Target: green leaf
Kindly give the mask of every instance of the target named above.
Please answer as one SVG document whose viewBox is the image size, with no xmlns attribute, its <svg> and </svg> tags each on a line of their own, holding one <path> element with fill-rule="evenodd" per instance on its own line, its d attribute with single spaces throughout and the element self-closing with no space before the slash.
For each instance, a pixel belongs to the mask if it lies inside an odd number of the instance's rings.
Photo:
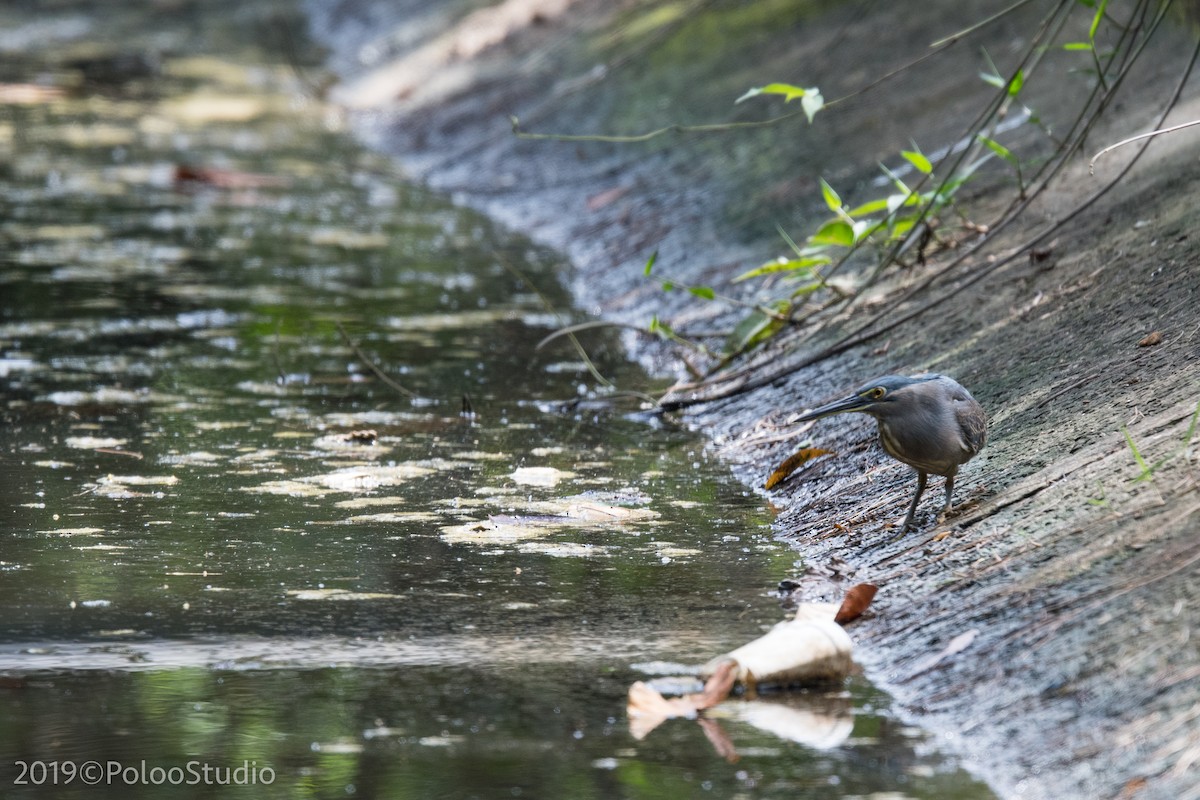
<svg viewBox="0 0 1200 800">
<path fill-rule="evenodd" d="M 779 234 L 798 257 L 803 258 L 818 255 L 823 248 L 817 247 L 812 247 L 800 248 L 788 233 L 778 223 L 776 227 Z"/>
<path fill-rule="evenodd" d="M 644 272 L 644 276 L 649 276 L 654 266 L 658 256 L 658 252 L 659 251 L 655 250 L 650 257 L 645 267 Z"/>
<path fill-rule="evenodd" d="M 1108 3 L 1108 0 L 1102 0 L 1095 13 L 1090 27 L 1088 37 L 1090 41 L 1094 41 L 1094 39 Z"/>
<path fill-rule="evenodd" d="M 854 240 L 854 243 L 858 243 L 880 227 L 880 223 L 875 223 L 870 220 L 859 220 L 854 222 L 851 227 Z"/>
<path fill-rule="evenodd" d="M 822 178 L 820 178 L 820 184 L 824 200 L 829 209 L 840 214 L 843 210 L 843 204 L 840 197 L 832 187 Z"/>
<path fill-rule="evenodd" d="M 1007 91 L 1010 96 L 1015 97 L 1019 94 L 1024 82 L 1024 71 L 1019 69 L 1017 71 L 1007 85 Z"/>
<path fill-rule="evenodd" d="M 920 201 L 912 193 L 908 194 L 895 194 L 891 195 L 886 198 L 887 210 L 888 214 L 892 215 L 900 208 L 906 205 L 914 205 Z"/>
<path fill-rule="evenodd" d="M 889 205 L 888 198 L 880 198 L 863 204 L 847 212 L 852 217 L 866 216 L 883 211 L 887 211 Z"/>
<path fill-rule="evenodd" d="M 1126 426 L 1122 425 L 1121 430 L 1131 450 L 1136 463 L 1142 470 L 1141 474 L 1135 479 L 1135 482 L 1151 479 L 1153 476 L 1154 467 L 1150 466 L 1145 460 L 1134 441 Z"/>
<path fill-rule="evenodd" d="M 662 282 L 661 288 L 664 292 L 668 292 L 672 291 L 676 288 L 676 284 L 669 280 Z"/>
<path fill-rule="evenodd" d="M 711 300 L 715 299 L 715 293 L 712 288 L 705 286 L 693 286 L 688 288 L 688 291 L 694 296 L 707 300 Z"/>
<path fill-rule="evenodd" d="M 816 92 L 819 97 L 819 91 L 815 89 L 811 90 L 785 83 L 773 83 L 760 87 L 750 89 L 734 102 L 739 103 L 759 95 L 780 95 L 784 97 L 786 103 L 794 99 L 805 97 L 810 91 Z"/>
<path fill-rule="evenodd" d="M 795 259 L 788 259 L 781 257 L 739 275 L 733 279 L 734 283 L 764 275 L 782 272 L 811 271 L 817 266 L 821 266 L 831 263 L 829 258 L 821 256 Z"/>
<path fill-rule="evenodd" d="M 905 238 L 914 227 L 918 218 L 915 216 L 897 218 L 889 227 L 889 234 L 892 240 Z"/>
<path fill-rule="evenodd" d="M 1198 403 L 1196 410 L 1192 415 L 1190 424 L 1185 434 L 1184 443 L 1185 448 L 1189 445 L 1196 431 L 1198 422 L 1200 422 L 1200 403 Z"/>
<path fill-rule="evenodd" d="M 913 192 L 912 191 L 895 172 L 890 169 L 885 165 L 880 162 L 879 166 L 881 170 L 893 183 L 901 193 L 910 194 Z"/>
<path fill-rule="evenodd" d="M 839 218 L 826 223 L 815 233 L 809 237 L 809 241 L 814 244 L 826 244 L 847 247 L 853 246 L 855 239 L 854 232 L 850 224 Z"/>
<path fill-rule="evenodd" d="M 1094 45 L 1089 42 L 1072 42 L 1070 43 L 1066 43 L 1062 45 L 1062 49 L 1068 51 L 1089 51 L 1094 49 Z"/>
<path fill-rule="evenodd" d="M 1006 86 L 1006 82 L 1000 75 L 993 73 L 988 73 L 980 72 L 979 77 L 985 82 L 997 88 L 1004 89 Z"/>
<path fill-rule="evenodd" d="M 803 296 L 825 287 L 825 280 L 818 280 L 805 284 L 804 284 L 794 290 L 791 296 L 794 298 Z"/>
<path fill-rule="evenodd" d="M 977 137 L 986 147 L 999 156 L 1014 165 L 1018 163 L 1018 160 L 1010 150 L 999 143 L 990 138 L 981 134 Z"/>
<path fill-rule="evenodd" d="M 928 158 L 919 152 L 909 151 L 901 151 L 901 155 L 920 172 L 927 175 L 932 173 L 932 165 Z"/>
<path fill-rule="evenodd" d="M 819 90 L 820 89 L 813 88 L 806 91 L 801 100 L 802 107 L 806 115 L 808 122 L 811 124 L 816 113 L 824 108 L 824 99 Z"/>
<path fill-rule="evenodd" d="M 727 339 L 725 345 L 725 352 L 730 354 L 743 352 L 763 342 L 783 327 L 784 321 L 774 316 L 767 314 L 757 309 L 753 311 L 738 324 Z M 786 303 L 785 308 L 781 310 L 781 314 L 786 311 Z"/>
</svg>

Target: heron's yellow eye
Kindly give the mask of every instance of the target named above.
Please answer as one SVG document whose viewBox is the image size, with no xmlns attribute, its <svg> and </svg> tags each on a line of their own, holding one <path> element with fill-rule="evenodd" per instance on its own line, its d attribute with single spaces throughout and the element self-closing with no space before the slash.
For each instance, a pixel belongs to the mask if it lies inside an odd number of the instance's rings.
<svg viewBox="0 0 1200 800">
<path fill-rule="evenodd" d="M 885 387 L 878 386 L 869 390 L 866 394 L 868 399 L 875 400 L 882 399 L 886 393 Z"/>
</svg>

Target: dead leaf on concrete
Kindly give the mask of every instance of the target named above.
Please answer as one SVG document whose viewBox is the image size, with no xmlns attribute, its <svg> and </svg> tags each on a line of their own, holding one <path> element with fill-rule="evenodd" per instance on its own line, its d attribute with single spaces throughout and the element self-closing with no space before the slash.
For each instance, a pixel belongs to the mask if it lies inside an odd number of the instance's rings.
<svg viewBox="0 0 1200 800">
<path fill-rule="evenodd" d="M 1159 331 L 1153 331 L 1138 341 L 1138 347 L 1148 347 L 1160 344 L 1163 340 L 1163 334 Z"/>
<path fill-rule="evenodd" d="M 834 621 L 843 625 L 858 618 L 869 606 L 877 592 L 877 586 L 869 583 L 860 583 L 851 588 L 846 594 L 842 604 L 834 617 Z"/>
<path fill-rule="evenodd" d="M 615 202 L 624 196 L 629 192 L 629 187 L 618 186 L 602 191 L 587 198 L 586 204 L 589 211 L 597 211 Z"/>
<path fill-rule="evenodd" d="M 783 481 L 802 465 L 818 457 L 825 455 L 831 455 L 833 451 L 817 448 L 803 448 L 795 453 L 780 464 L 765 482 L 764 489 L 768 491 Z"/>
</svg>

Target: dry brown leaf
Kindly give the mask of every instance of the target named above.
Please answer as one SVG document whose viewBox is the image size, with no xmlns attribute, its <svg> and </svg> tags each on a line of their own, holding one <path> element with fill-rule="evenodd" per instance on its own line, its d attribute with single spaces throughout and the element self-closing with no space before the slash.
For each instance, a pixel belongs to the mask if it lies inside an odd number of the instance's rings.
<svg viewBox="0 0 1200 800">
<path fill-rule="evenodd" d="M 1138 346 L 1143 347 L 1148 347 L 1160 344 L 1163 340 L 1163 334 L 1159 331 L 1153 331 L 1138 341 Z"/>
<path fill-rule="evenodd" d="M 631 735 L 636 739 L 641 740 L 666 719 L 682 716 L 687 717 L 695 717 L 695 708 L 682 697 L 669 699 L 640 680 L 631 685 L 628 693 L 627 710 Z"/>
<path fill-rule="evenodd" d="M 624 196 L 630 191 L 629 187 L 618 186 L 602 191 L 587 198 L 586 204 L 589 211 L 597 211 L 615 202 Z"/>
<path fill-rule="evenodd" d="M 223 189 L 246 189 L 280 187 L 287 187 L 291 182 L 285 177 L 245 172 L 235 170 L 192 166 L 187 164 L 177 164 L 175 171 L 174 180 L 176 184 L 204 184 Z"/>
<path fill-rule="evenodd" d="M 699 718 L 697 721 L 706 737 L 717 753 L 728 763 L 733 764 L 739 761 L 740 757 L 733 742 L 715 719 Z"/>
<path fill-rule="evenodd" d="M 728 696 L 736 681 L 738 664 L 734 659 L 728 659 L 717 666 L 706 682 L 703 689 L 700 693 L 684 696 L 694 702 L 696 710 L 703 710 L 714 706 L 724 701 Z"/>
<path fill-rule="evenodd" d="M 870 605 L 877 591 L 877 586 L 869 583 L 860 583 L 848 590 L 841 606 L 834 617 L 834 621 L 843 625 L 858 618 Z"/>
<path fill-rule="evenodd" d="M 767 480 L 764 485 L 764 489 L 769 490 L 783 481 L 802 465 L 818 457 L 825 455 L 831 455 L 833 451 L 817 448 L 803 448 L 795 453 L 780 464 Z"/>
</svg>

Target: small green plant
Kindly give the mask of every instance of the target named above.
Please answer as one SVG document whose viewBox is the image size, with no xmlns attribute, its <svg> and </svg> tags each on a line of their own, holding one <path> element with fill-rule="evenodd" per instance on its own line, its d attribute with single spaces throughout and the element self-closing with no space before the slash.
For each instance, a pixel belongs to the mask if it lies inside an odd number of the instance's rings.
<svg viewBox="0 0 1200 800">
<path fill-rule="evenodd" d="M 1105 77 L 1107 66 L 1102 64 L 1102 60 L 1110 63 L 1114 52 L 1102 53 L 1097 49 L 1095 38 L 1106 11 L 1109 0 L 1103 0 L 1098 4 L 1093 0 L 1076 0 L 1082 5 L 1096 8 L 1089 28 L 1087 41 L 1068 42 L 1061 46 L 1065 51 L 1080 51 L 1088 53 L 1092 60 L 1094 73 L 1103 88 L 1107 91 L 1109 87 Z"/>
<path fill-rule="evenodd" d="M 979 77 L 996 90 L 958 142 L 937 158 L 926 156 L 916 146 L 899 154 L 918 175 L 909 186 L 904 170 L 882 168 L 890 184 L 886 193 L 850 208 L 830 183 L 821 179 L 821 196 L 831 215 L 799 244 L 780 230 L 790 252 L 734 277 L 732 282 L 759 281 L 751 302 L 729 298 L 708 287 L 670 279 L 661 280 L 664 291 L 684 290 L 703 302 L 719 301 L 748 309 L 727 335 L 713 372 L 786 329 L 821 325 L 832 319 L 850 323 L 839 339 L 811 356 L 817 359 L 878 337 L 900 322 L 927 312 L 954 297 L 957 292 L 1031 250 L 1118 184 L 1144 149 L 1144 142 L 1126 166 L 1093 194 L 1030 239 L 997 258 L 979 259 L 977 253 L 1002 231 L 1023 217 L 1030 204 L 1060 176 L 1072 154 L 1081 150 L 1098 119 L 1112 107 L 1119 88 L 1166 18 L 1171 3 L 1144 4 L 1124 22 L 1106 12 L 1110 0 L 1057 0 L 1021 50 L 1007 55 L 1004 71 L 984 52 L 986 67 Z M 733 133 L 787 124 L 804 116 L 811 125 L 816 116 L 873 89 L 1028 5 L 1027 0 L 1019 0 L 972 24 L 930 43 L 930 50 L 840 97 L 826 99 L 818 88 L 775 82 L 747 90 L 735 102 L 742 103 L 758 97 L 779 98 L 800 108 L 764 118 L 684 125 L 672 123 L 639 133 L 621 135 L 534 133 L 523 130 L 517 118 L 511 118 L 514 135 L 524 139 L 575 142 L 639 143 L 669 135 Z M 1081 95 L 1076 115 L 1053 131 L 1023 101 L 1045 55 L 1058 50 L 1086 54 L 1095 83 Z M 851 320 L 850 307 L 891 265 L 923 264 L 929 242 L 952 247 L 963 242 L 949 232 L 947 211 L 952 212 L 977 239 L 882 303 L 863 320 Z M 974 224 L 956 206 L 955 195 L 990 158 L 1000 158 L 1014 170 L 1018 189 L 985 224 Z M 1035 124 L 1053 145 L 1052 152 L 1026 160 L 998 141 L 998 134 L 1014 122 Z M 851 281 L 833 276 L 869 246 L 878 251 L 874 269 L 861 269 Z M 936 281 L 949 274 L 961 279 L 954 288 L 923 299 L 897 317 L 900 305 L 918 298 Z M 652 334 L 707 352 L 656 317 L 650 327 Z M 1065 42 L 1058 37 L 1079 11 L 1086 15 L 1086 36 L 1074 33 Z M 1196 124 L 1199 120 L 1133 137 L 1101 151 L 1096 157 L 1115 147 Z M 1178 102 L 1184 85 L 1183 78 L 1163 109 L 1158 126 Z M 1157 465 L 1141 464 L 1143 481 L 1151 477 Z M 1136 460 L 1142 456 L 1126 430 Z M 655 261 L 653 256 L 645 269 L 648 276 Z M 1019 117 L 1009 112 L 1019 106 Z"/>
<path fill-rule="evenodd" d="M 842 268 L 853 255 L 865 246 L 894 247 L 899 254 L 915 247 L 918 259 L 923 259 L 926 243 L 935 236 L 933 224 L 938 214 L 953 206 L 954 196 L 992 154 L 986 153 L 946 179 L 936 179 L 933 162 L 915 146 L 899 154 L 920 175 L 918 186 L 909 186 L 896 172 L 881 164 L 880 168 L 892 184 L 888 193 L 852 208 L 847 206 L 833 186 L 822 178 L 819 183 L 823 202 L 832 215 L 799 245 L 780 225 L 776 227 L 790 252 L 732 278 L 733 283 L 782 277 L 786 292 L 752 304 L 722 295 L 710 287 L 660 277 L 663 292 L 683 290 L 704 301 L 718 300 L 747 308 L 749 312 L 739 321 L 724 342 L 722 363 L 759 346 L 788 325 L 804 319 L 803 310 L 816 293 L 826 290 L 831 303 L 849 296 L 844 291 L 828 281 L 828 277 Z M 707 349 L 687 340 L 655 316 L 650 327 L 651 333 L 698 350 Z M 803 93 L 802 97 L 820 96 L 816 89 L 805 90 L 785 84 L 770 84 L 743 95 Z M 647 261 L 643 275 L 651 277 L 659 255 L 656 250 Z"/>
<path fill-rule="evenodd" d="M 925 245 L 935 236 L 934 225 L 937 215 L 952 207 L 955 195 L 992 154 L 986 153 L 952 175 L 939 179 L 931 160 L 915 146 L 899 154 L 917 173 L 920 182 L 915 186 L 909 186 L 897 172 L 881 164 L 880 168 L 891 184 L 888 193 L 851 208 L 846 205 L 834 187 L 822 178 L 819 183 L 823 202 L 832 214 L 800 246 L 780 227 L 779 233 L 790 249 L 790 254 L 776 258 L 735 277 L 734 283 L 782 275 L 788 283 L 788 293 L 762 304 L 739 327 L 743 334 L 731 337 L 727 350 L 746 350 L 762 342 L 788 322 L 798 321 L 797 309 L 816 292 L 827 289 L 844 296 L 828 279 L 864 246 L 873 245 L 881 250 L 892 247 L 897 255 L 916 247 L 917 259 L 923 259 Z"/>
<path fill-rule="evenodd" d="M 1093 506 L 1105 508 L 1109 506 L 1109 504 L 1103 484 L 1099 481 L 1097 481 L 1097 496 L 1087 498 L 1087 503 Z"/>
<path fill-rule="evenodd" d="M 1188 451 L 1200 420 L 1200 403 L 1198 403 L 1196 409 L 1192 414 L 1180 448 L 1170 453 L 1151 464 L 1144 457 L 1126 426 L 1122 425 L 1121 430 L 1130 448 L 1135 462 L 1141 471 L 1133 480 L 1137 482 L 1152 480 L 1155 472 L 1172 459 Z"/>
</svg>

